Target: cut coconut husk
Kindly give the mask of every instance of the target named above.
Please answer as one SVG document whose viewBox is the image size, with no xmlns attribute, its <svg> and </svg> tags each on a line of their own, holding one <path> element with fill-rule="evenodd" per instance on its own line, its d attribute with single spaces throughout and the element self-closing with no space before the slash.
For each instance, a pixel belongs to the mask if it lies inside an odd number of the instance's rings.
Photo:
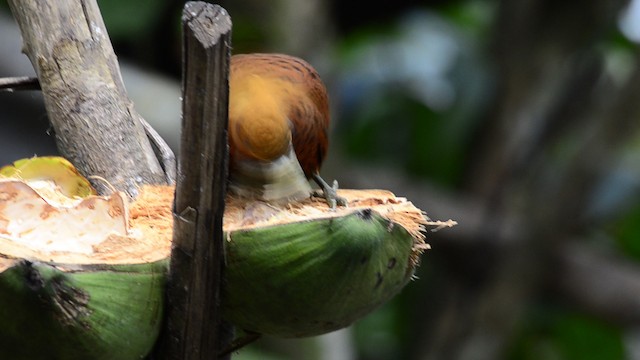
<svg viewBox="0 0 640 360">
<path fill-rule="evenodd" d="M 135 219 L 136 203 L 129 207 L 125 196 L 119 192 L 107 197 L 95 196 L 88 184 L 63 158 L 34 158 L 0 169 L 0 325 L 0 357 L 11 359 L 139 359 L 149 353 L 158 335 L 161 323 L 171 230 L 170 222 L 162 231 L 148 231 L 154 223 L 155 214 L 148 213 Z"/>
<path fill-rule="evenodd" d="M 107 197 L 75 193 L 40 174 L 34 184 L 28 178 L 11 176 L 0 180 L 0 325 L 0 349 L 12 359 L 57 358 L 133 359 L 146 355 L 156 339 L 162 314 L 163 290 L 171 248 L 173 188 L 165 186 L 143 186 L 136 200 L 130 204 L 119 192 Z M 425 229 L 452 226 L 455 222 L 433 222 L 407 200 L 381 190 L 340 190 L 338 194 L 348 200 L 348 206 L 331 210 L 324 200 L 314 198 L 284 206 L 227 197 L 224 219 L 225 245 L 225 279 L 223 293 L 223 317 L 242 329 L 282 337 L 312 336 L 345 327 L 375 309 L 400 291 L 411 278 L 421 254 L 428 246 L 424 240 Z"/>
</svg>

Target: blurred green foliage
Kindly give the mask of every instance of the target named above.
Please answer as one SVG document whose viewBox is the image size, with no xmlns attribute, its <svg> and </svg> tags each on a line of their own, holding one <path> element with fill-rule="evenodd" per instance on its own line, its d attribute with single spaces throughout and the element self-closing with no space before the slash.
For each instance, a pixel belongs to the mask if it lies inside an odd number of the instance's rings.
<svg viewBox="0 0 640 360">
<path fill-rule="evenodd" d="M 540 311 L 533 316 L 526 329 L 517 337 L 509 358 L 513 360 L 536 360 L 540 359 L 553 360 L 622 360 L 627 358 L 625 352 L 621 330 L 609 325 L 604 322 L 570 310 L 556 308 L 552 310 Z"/>
<path fill-rule="evenodd" d="M 98 0 L 105 24 L 108 30 L 110 37 L 116 41 L 123 39 L 138 37 L 145 34 L 149 34 L 154 28 L 164 9 L 166 2 L 154 0 L 138 0 L 134 1 L 124 0 Z"/>
<path fill-rule="evenodd" d="M 486 11 L 468 9 L 463 3 L 442 13 L 450 13 L 455 22 L 441 14 L 423 10 L 416 10 L 388 26 L 362 29 L 344 38 L 339 44 L 341 51 L 338 66 L 341 72 L 337 93 L 339 106 L 336 132 L 346 154 L 365 162 L 382 162 L 419 178 L 427 178 L 445 187 L 454 187 L 461 182 L 474 134 L 492 87 L 483 55 L 478 48 L 478 34 L 487 31 Z M 472 1 L 474 7 L 481 2 Z"/>
<path fill-rule="evenodd" d="M 640 262 L 640 206 L 635 206 L 627 213 L 617 221 L 613 228 L 613 235 L 618 245 L 625 254 L 635 260 Z"/>
<path fill-rule="evenodd" d="M 358 353 L 362 358 L 372 360 L 380 360 L 398 358 L 406 347 L 404 330 L 408 328 L 405 319 L 399 316 L 402 311 L 402 303 L 401 298 L 397 297 L 372 314 L 364 318 L 353 325 L 355 346 L 358 350 Z"/>
<path fill-rule="evenodd" d="M 444 185 L 456 183 L 463 168 L 464 149 L 456 133 L 448 133 L 447 120 L 423 104 L 408 96 L 399 89 L 392 89 L 367 100 L 361 112 L 353 115 L 351 127 L 344 126 L 340 134 L 347 153 L 359 159 L 390 163 L 401 163 L 404 170 L 414 175 L 428 177 Z"/>
<path fill-rule="evenodd" d="M 243 349 L 232 356 L 233 360 L 283 360 L 282 356 L 271 354 L 268 352 L 260 349 L 256 349 L 255 347 L 250 346 Z"/>
</svg>

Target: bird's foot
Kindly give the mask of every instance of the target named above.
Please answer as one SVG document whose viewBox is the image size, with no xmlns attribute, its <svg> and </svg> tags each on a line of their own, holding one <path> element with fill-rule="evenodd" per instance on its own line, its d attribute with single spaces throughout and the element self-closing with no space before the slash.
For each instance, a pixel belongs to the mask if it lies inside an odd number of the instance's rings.
<svg viewBox="0 0 640 360">
<path fill-rule="evenodd" d="M 338 186 L 337 180 L 334 180 L 332 186 L 330 186 L 321 178 L 319 174 L 314 174 L 313 177 L 314 181 L 320 186 L 322 193 L 321 195 L 319 191 L 314 191 L 312 195 L 319 197 L 324 197 L 328 204 L 331 209 L 335 210 L 337 206 L 347 206 L 348 202 L 346 198 L 342 197 L 337 194 Z"/>
</svg>

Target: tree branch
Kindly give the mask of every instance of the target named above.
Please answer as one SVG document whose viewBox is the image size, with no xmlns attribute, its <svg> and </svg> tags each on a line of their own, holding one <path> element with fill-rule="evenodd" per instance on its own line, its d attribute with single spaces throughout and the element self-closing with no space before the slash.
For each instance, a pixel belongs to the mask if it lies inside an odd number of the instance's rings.
<svg viewBox="0 0 640 360">
<path fill-rule="evenodd" d="M 30 90 L 41 90 L 41 88 L 38 79 L 34 77 L 10 77 L 6 78 L 0 78 L 0 91 Z"/>
<path fill-rule="evenodd" d="M 126 94 L 115 55 L 95 0 L 64 0 L 52 2 L 45 2 L 34 0 L 10 0 L 9 4 L 23 36 L 24 50 L 36 70 L 42 89 L 49 118 L 55 131 L 57 144 L 61 154 L 72 162 L 87 177 L 96 176 L 106 180 L 115 188 L 134 196 L 141 184 L 165 183 L 165 176 L 144 131 L 140 118 Z M 108 192 L 109 186 L 101 181 L 92 181 L 100 193 Z"/>
</svg>

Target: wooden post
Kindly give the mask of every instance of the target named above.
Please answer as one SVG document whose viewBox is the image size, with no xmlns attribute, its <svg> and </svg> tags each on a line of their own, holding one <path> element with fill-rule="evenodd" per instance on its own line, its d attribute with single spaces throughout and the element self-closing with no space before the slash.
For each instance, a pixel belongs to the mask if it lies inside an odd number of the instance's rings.
<svg viewBox="0 0 640 360">
<path fill-rule="evenodd" d="M 96 176 L 108 181 L 109 185 L 102 180 L 91 182 L 101 194 L 110 191 L 110 185 L 134 197 L 140 184 L 158 184 L 166 182 L 164 173 L 145 134 L 142 117 L 136 112 L 127 96 L 121 77 L 118 64 L 97 4 L 95 0 L 66 0 L 50 1 L 28 0 L 8 0 L 9 4 L 23 36 L 23 50 L 35 68 L 43 93 L 48 116 L 54 130 L 58 147 L 62 155 L 68 159 L 86 176 Z"/>
<path fill-rule="evenodd" d="M 221 281 L 223 268 L 223 242 L 222 221 L 226 188 L 228 154 L 226 133 L 228 117 L 228 79 L 231 31 L 231 19 L 223 8 L 202 2 L 190 2 L 185 5 L 182 18 L 183 28 L 183 120 L 177 184 L 174 208 L 174 235 L 168 288 L 167 325 L 157 357 L 164 359 L 188 360 L 193 359 L 214 359 L 230 339 L 231 329 L 222 324 L 219 310 Z"/>
</svg>

